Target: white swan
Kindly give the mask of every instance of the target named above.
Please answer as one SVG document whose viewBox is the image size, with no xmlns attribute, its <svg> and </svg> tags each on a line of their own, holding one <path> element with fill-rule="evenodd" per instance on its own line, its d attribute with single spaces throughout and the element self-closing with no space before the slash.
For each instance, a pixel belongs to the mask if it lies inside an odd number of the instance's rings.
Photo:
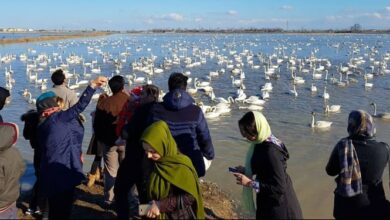
<svg viewBox="0 0 390 220">
<path fill-rule="evenodd" d="M 367 77 L 364 77 L 365 81 L 365 85 L 364 83 L 365 88 L 369 89 L 373 88 L 373 83 L 368 83 L 367 81 Z"/>
<path fill-rule="evenodd" d="M 311 88 L 311 92 L 314 92 L 312 93 L 317 92 L 317 88 L 315 84 L 313 83 L 312 82 Z"/>
<path fill-rule="evenodd" d="M 290 94 L 295 96 L 296 98 L 298 95 L 298 93 L 297 93 L 295 84 L 293 84 L 293 88 L 294 89 L 290 90 L 289 91 Z"/>
<path fill-rule="evenodd" d="M 328 100 L 330 97 L 329 93 L 327 92 L 327 88 L 325 85 L 323 95 L 324 100 Z"/>
<path fill-rule="evenodd" d="M 264 107 L 259 105 L 252 105 L 254 104 L 247 106 L 239 106 L 239 109 L 247 109 L 251 111 L 262 111 Z"/>
<path fill-rule="evenodd" d="M 326 105 L 325 112 L 328 113 L 335 113 L 340 111 L 341 107 L 341 105 L 330 105 L 332 106 Z"/>
<path fill-rule="evenodd" d="M 318 129 L 329 128 L 332 124 L 334 122 L 324 121 L 315 121 L 315 114 L 316 113 L 312 112 L 312 118 L 311 127 L 314 128 L 320 128 Z"/>
<path fill-rule="evenodd" d="M 390 119 L 390 114 L 389 112 L 377 113 L 377 111 L 376 102 L 375 104 L 374 102 L 369 105 L 373 106 L 374 110 L 374 112 L 372 116 L 378 118 L 386 119 Z"/>
<path fill-rule="evenodd" d="M 256 96 L 250 96 L 250 97 L 244 100 L 243 102 L 246 103 L 254 105 L 263 105 L 265 104 L 265 100 L 263 100 Z"/>
<path fill-rule="evenodd" d="M 31 92 L 27 92 L 28 100 L 27 100 L 29 104 L 33 104 L 34 106 L 36 103 L 36 99 L 32 98 L 32 96 Z"/>
<path fill-rule="evenodd" d="M 273 87 L 271 82 L 266 82 L 268 83 L 265 83 L 264 87 L 263 85 L 261 91 L 268 91 L 269 92 L 273 90 Z"/>
</svg>

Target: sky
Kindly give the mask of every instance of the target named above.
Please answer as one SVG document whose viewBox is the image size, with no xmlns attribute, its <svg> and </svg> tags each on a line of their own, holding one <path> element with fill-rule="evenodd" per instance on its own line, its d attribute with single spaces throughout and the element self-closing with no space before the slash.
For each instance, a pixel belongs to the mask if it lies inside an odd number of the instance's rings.
<svg viewBox="0 0 390 220">
<path fill-rule="evenodd" d="M 0 28 L 14 27 L 19 28 L 48 29 L 81 30 L 91 29 L 104 30 L 147 30 L 159 28 L 196 28 L 215 29 L 238 28 L 262 28 L 305 29 L 341 29 L 348 28 L 355 24 L 360 24 L 363 29 L 390 29 L 390 0 L 385 0 L 262 0 L 137 0 L 61 0 L 10 0 L 8 1 L 1 1 Z"/>
</svg>

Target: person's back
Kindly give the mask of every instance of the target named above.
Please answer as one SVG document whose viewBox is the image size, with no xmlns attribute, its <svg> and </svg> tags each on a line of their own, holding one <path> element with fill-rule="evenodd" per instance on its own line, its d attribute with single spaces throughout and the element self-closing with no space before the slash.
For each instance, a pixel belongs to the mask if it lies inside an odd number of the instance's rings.
<svg viewBox="0 0 390 220">
<path fill-rule="evenodd" d="M 52 89 L 52 91 L 57 94 L 56 95 L 64 100 L 64 110 L 65 110 L 71 107 L 77 103 L 78 99 L 76 93 L 65 85 L 65 75 L 62 70 L 63 69 L 58 69 L 52 74 L 51 78 L 54 85 Z"/>
<path fill-rule="evenodd" d="M 193 98 L 185 91 L 187 84 L 187 77 L 180 73 L 172 73 L 168 81 L 169 87 L 169 92 L 163 97 L 163 102 L 155 105 L 152 111 L 153 121 L 163 120 L 167 123 L 171 132 L 177 143 L 180 152 L 188 156 L 192 161 L 199 177 L 204 176 L 206 171 L 203 157 L 209 160 L 214 159 L 214 149 L 206 120 L 200 108 L 192 103 L 194 103 Z"/>
<path fill-rule="evenodd" d="M 390 158 L 389 146 L 385 143 L 376 141 L 374 137 L 375 133 L 375 127 L 371 116 L 365 112 L 360 110 L 350 112 L 348 124 L 348 130 L 349 136 L 340 140 L 336 145 L 332 153 L 326 168 L 327 175 L 336 176 L 336 180 L 337 186 L 335 192 L 334 217 L 339 218 L 364 217 L 371 217 L 375 218 L 389 216 L 384 211 L 389 209 L 386 199 L 382 181 L 383 172 Z M 355 151 L 348 154 L 344 153 L 349 151 Z M 348 164 L 353 162 L 354 166 Z M 355 163 L 358 163 L 357 168 Z M 352 170 L 348 169 L 355 168 Z"/>
<path fill-rule="evenodd" d="M 25 170 L 25 164 L 17 148 L 14 146 L 17 140 L 18 134 L 18 129 L 16 124 L 8 123 L 0 123 L 0 137 L 1 135 L 0 144 L 0 219 L 7 219 L 16 218 L 16 203 L 15 203 L 19 196 L 19 180 Z"/>
</svg>

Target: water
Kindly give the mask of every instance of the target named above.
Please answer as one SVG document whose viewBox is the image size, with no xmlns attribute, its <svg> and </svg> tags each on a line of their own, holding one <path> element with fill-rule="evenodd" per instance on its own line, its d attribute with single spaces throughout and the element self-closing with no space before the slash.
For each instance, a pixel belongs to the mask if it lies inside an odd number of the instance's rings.
<svg viewBox="0 0 390 220">
<path fill-rule="evenodd" d="M 55 61 L 53 53 L 58 53 L 66 63 L 65 58 L 72 54 L 82 56 L 85 62 L 97 61 L 104 75 L 111 76 L 116 69 L 113 60 L 119 58 L 121 53 L 127 51 L 131 53 L 120 71 L 124 75 L 133 73 L 130 63 L 142 57 L 156 56 L 155 68 L 163 63 L 164 57 L 171 58 L 174 53 L 184 58 L 207 50 L 234 59 L 229 52 L 235 50 L 238 54 L 246 50 L 254 54 L 254 65 L 260 65 L 260 69 L 252 69 L 247 63 L 247 58 L 243 56 L 246 92 L 248 96 L 261 94 L 260 86 L 265 84 L 263 64 L 258 57 L 275 55 L 280 58 L 292 55 L 300 59 L 308 58 L 312 53 L 315 57 L 329 60 L 333 66 L 327 67 L 330 78 L 332 73 L 338 78 L 336 66 L 346 66 L 350 59 L 361 56 L 367 61 L 359 67 L 364 71 L 371 72 L 370 66 L 374 64 L 368 59 L 381 60 L 390 49 L 390 35 L 292 35 L 274 34 L 186 35 L 162 34 L 160 35 L 117 35 L 87 39 L 67 40 L 38 43 L 7 45 L 0 47 L 0 54 L 14 54 L 18 57 L 13 62 L 0 64 L 0 73 L 4 73 L 5 68 L 12 66 L 16 83 L 12 90 L 12 102 L 1 113 L 5 120 L 16 122 L 22 128 L 22 124 L 19 118 L 25 111 L 34 107 L 28 103 L 21 93 L 27 87 L 35 99 L 41 92 L 39 85 L 29 82 L 26 72 L 26 62 L 20 61 L 18 56 L 24 52 L 30 60 L 37 58 L 39 54 L 46 54 L 53 59 L 37 77 L 50 79 L 49 68 L 61 64 L 60 58 Z M 323 80 L 314 80 L 319 92 L 313 94 L 309 91 L 312 81 L 311 72 L 307 74 L 297 73 L 306 80 L 305 84 L 296 86 L 298 97 L 287 94 L 292 87 L 286 58 L 280 65 L 280 79 L 271 81 L 274 87 L 269 99 L 264 106 L 263 112 L 269 120 L 273 133 L 285 142 L 291 156 L 288 162 L 288 172 L 293 180 L 294 186 L 302 207 L 305 218 L 332 218 L 334 179 L 325 174 L 325 167 L 331 151 L 339 139 L 347 135 L 346 128 L 348 115 L 351 110 L 362 109 L 372 112 L 369 104 L 374 101 L 378 104 L 378 112 L 390 111 L 390 104 L 387 100 L 390 86 L 388 75 L 375 76 L 370 82 L 374 83 L 374 89 L 365 90 L 363 76 L 356 73 L 349 76 L 359 81 L 343 88 Z M 240 200 L 240 187 L 235 184 L 235 179 L 228 171 L 227 167 L 243 164 L 249 144 L 241 137 L 236 122 L 247 111 L 234 104 L 229 114 L 208 121 L 216 153 L 216 157 L 205 179 L 216 182 L 236 200 Z M 182 58 L 181 65 L 174 65 L 171 69 L 150 78 L 154 83 L 167 92 L 167 80 L 170 72 L 190 70 L 192 78 L 199 78 L 204 81 L 209 72 L 225 68 L 227 72 L 210 81 L 217 97 L 226 97 L 236 94 L 236 88 L 232 87 L 230 70 L 226 69 L 226 64 L 218 65 L 216 57 L 205 56 L 208 62 L 200 66 L 187 69 Z M 341 112 L 325 115 L 323 111 L 323 100 L 321 95 L 326 84 L 330 97 L 329 103 L 342 105 Z M 310 129 L 311 111 L 317 112 L 317 120 L 333 121 L 331 129 L 324 131 Z M 382 120 L 376 120 L 378 140 L 390 143 L 390 138 L 388 134 L 389 124 Z M 89 119 L 85 125 L 85 134 L 83 148 L 85 153 L 91 134 L 91 122 L 89 114 L 97 104 L 93 100 L 85 112 Z M 26 141 L 20 138 L 17 146 L 30 164 L 32 160 L 32 150 Z M 31 184 L 33 177 L 32 168 L 28 170 L 23 180 L 27 189 Z M 69 65 L 70 72 L 83 73 L 82 64 Z M 195 99 L 209 105 L 211 99 L 199 92 Z M 93 156 L 86 156 L 85 172 L 88 172 Z M 389 191 L 387 186 L 388 176 L 386 170 L 384 183 L 387 195 Z M 0 85 L 5 86 L 5 75 L 0 74 Z M 136 72 L 137 76 L 145 76 L 140 72 Z M 103 57 L 108 61 L 103 63 Z"/>
</svg>

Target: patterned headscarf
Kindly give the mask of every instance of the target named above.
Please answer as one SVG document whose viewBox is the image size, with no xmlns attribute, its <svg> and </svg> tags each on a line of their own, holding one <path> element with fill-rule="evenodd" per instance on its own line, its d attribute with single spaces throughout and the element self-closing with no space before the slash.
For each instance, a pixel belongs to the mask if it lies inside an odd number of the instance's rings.
<svg viewBox="0 0 390 220">
<path fill-rule="evenodd" d="M 348 130 L 347 128 L 350 137 L 354 136 L 373 137 L 376 133 L 376 129 L 373 120 L 372 116 L 370 114 L 363 110 L 354 110 L 349 114 L 348 125 Z"/>
</svg>

